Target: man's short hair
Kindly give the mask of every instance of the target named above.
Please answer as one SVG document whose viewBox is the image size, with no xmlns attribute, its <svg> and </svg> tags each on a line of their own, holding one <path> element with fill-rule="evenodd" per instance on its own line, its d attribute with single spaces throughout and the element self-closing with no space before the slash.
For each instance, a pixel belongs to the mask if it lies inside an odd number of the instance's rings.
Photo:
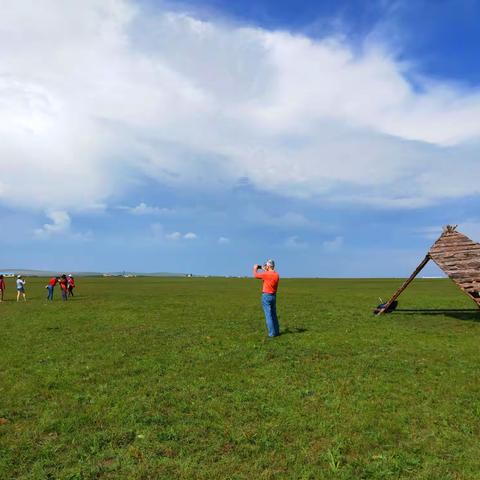
<svg viewBox="0 0 480 480">
<path fill-rule="evenodd" d="M 266 261 L 266 265 L 272 268 L 275 268 L 275 264 L 274 260 L 270 259 Z"/>
</svg>

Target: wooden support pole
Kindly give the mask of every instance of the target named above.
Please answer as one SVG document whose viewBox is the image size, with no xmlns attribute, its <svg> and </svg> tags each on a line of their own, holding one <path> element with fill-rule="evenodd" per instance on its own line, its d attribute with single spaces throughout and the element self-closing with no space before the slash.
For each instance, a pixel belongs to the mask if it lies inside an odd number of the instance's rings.
<svg viewBox="0 0 480 480">
<path fill-rule="evenodd" d="M 385 312 L 390 306 L 400 295 L 407 287 L 425 266 L 431 258 L 428 253 L 423 260 L 411 275 L 402 285 L 385 305 L 376 315 L 379 315 Z"/>
</svg>

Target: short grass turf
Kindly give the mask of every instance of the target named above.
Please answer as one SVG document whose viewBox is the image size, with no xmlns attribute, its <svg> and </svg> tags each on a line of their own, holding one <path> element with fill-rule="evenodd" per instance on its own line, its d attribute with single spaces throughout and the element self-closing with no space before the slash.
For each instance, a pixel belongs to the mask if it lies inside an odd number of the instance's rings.
<svg viewBox="0 0 480 480">
<path fill-rule="evenodd" d="M 6 302 L 0 304 L 0 479 L 473 479 L 480 478 L 480 447 L 479 316 L 475 306 L 448 280 L 416 280 L 400 299 L 400 312 L 376 318 L 371 313 L 381 295 L 385 300 L 402 281 L 396 280 L 283 280 L 277 297 L 282 336 L 267 340 L 259 295 L 259 283 L 253 279 L 141 278 L 79 279 L 76 299 L 63 304 L 58 297 L 47 305 L 44 279 L 30 279 L 27 284 L 28 304 L 14 303 L 11 279 Z"/>
</svg>

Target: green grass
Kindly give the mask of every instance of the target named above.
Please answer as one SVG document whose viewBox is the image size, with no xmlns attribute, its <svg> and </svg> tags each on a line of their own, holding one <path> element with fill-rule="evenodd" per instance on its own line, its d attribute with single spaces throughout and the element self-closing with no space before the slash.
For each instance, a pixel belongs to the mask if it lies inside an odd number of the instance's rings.
<svg viewBox="0 0 480 480">
<path fill-rule="evenodd" d="M 138 278 L 134 279 L 78 279 L 78 297 L 64 305 L 57 296 L 55 303 L 45 304 L 45 280 L 30 280 L 27 284 L 30 301 L 24 305 L 11 301 L 14 292 L 11 283 L 6 302 L 0 305 L 0 418 L 0 479 L 432 479 L 480 479 L 480 386 L 479 372 L 480 316 L 473 305 L 449 280 L 417 280 L 400 298 L 400 309 L 453 309 L 457 311 L 401 312 L 377 318 L 370 313 L 381 295 L 385 299 L 398 287 L 399 280 L 282 280 L 277 302 L 283 336 L 267 340 L 259 298 L 259 282 L 243 279 Z"/>
</svg>

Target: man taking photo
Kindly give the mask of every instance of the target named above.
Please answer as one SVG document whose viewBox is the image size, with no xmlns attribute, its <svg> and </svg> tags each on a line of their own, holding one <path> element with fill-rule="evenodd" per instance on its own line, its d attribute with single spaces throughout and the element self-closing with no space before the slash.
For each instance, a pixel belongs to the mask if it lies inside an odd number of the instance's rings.
<svg viewBox="0 0 480 480">
<path fill-rule="evenodd" d="M 279 325 L 276 310 L 276 294 L 278 287 L 279 279 L 279 275 L 275 270 L 275 262 L 270 259 L 265 264 L 263 267 L 257 264 L 254 265 L 253 272 L 254 277 L 263 280 L 262 297 L 262 306 L 265 314 L 267 330 L 269 337 L 277 337 L 280 333 Z M 259 270 L 263 270 L 263 272 L 259 272 Z"/>
</svg>

